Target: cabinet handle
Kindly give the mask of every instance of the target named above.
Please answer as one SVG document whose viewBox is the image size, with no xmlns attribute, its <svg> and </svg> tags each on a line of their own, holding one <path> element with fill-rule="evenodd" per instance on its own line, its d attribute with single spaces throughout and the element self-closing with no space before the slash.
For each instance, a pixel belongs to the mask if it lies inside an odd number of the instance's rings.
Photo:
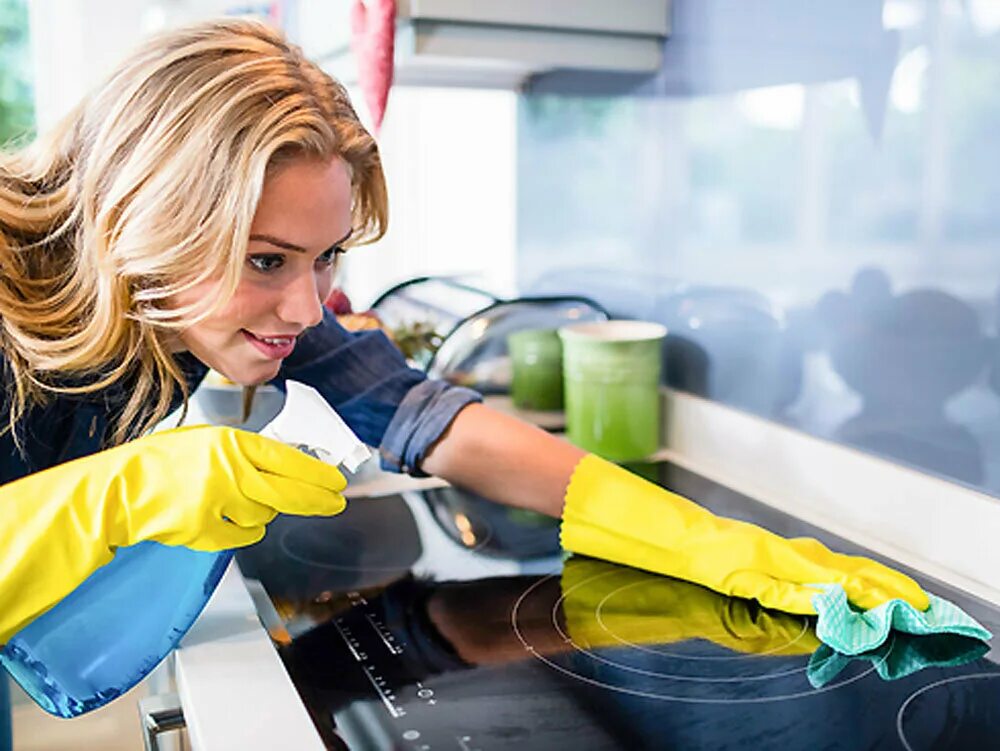
<svg viewBox="0 0 1000 751">
<path fill-rule="evenodd" d="M 185 724 L 183 710 L 177 693 L 167 693 L 149 697 L 138 702 L 144 742 L 146 751 L 160 751 L 158 736 L 164 733 L 184 728 Z"/>
</svg>

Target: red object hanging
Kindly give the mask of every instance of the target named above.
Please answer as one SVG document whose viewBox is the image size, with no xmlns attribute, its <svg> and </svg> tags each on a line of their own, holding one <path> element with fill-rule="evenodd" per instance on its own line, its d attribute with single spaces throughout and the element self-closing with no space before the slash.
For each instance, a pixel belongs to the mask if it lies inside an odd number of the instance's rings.
<svg viewBox="0 0 1000 751">
<path fill-rule="evenodd" d="M 366 104 L 372 117 L 375 132 L 379 130 L 383 120 L 393 76 L 393 58 L 396 5 L 395 0 L 355 0 L 351 13 L 352 36 L 351 45 L 358 62 L 359 83 Z"/>
</svg>

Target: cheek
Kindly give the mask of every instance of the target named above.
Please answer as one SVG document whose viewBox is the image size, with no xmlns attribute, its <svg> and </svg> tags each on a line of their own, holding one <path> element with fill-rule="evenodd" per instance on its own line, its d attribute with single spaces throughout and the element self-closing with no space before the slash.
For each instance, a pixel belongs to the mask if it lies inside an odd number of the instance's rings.
<svg viewBox="0 0 1000 751">
<path fill-rule="evenodd" d="M 207 317 L 184 330 L 180 336 L 181 340 L 189 346 L 201 343 L 219 345 L 222 338 L 231 334 L 236 330 L 244 327 L 246 321 L 254 315 L 255 308 L 259 308 L 262 295 L 248 288 L 246 284 L 241 283 L 232 299 L 224 306 Z M 218 286 L 213 283 L 206 283 L 175 297 L 176 304 L 181 305 L 196 301 L 209 299 L 218 293 Z"/>
<path fill-rule="evenodd" d="M 260 281 L 246 279 L 241 282 L 233 298 L 221 309 L 206 321 L 220 336 L 236 334 L 241 329 L 269 328 L 280 316 L 280 311 L 288 300 L 303 293 L 302 277 L 293 277 L 289 275 L 276 276 L 272 279 Z M 317 293 L 323 301 L 328 294 L 332 284 L 332 279 L 329 274 L 315 273 L 314 282 Z"/>
<path fill-rule="evenodd" d="M 211 317 L 217 328 L 242 328 L 257 315 L 269 306 L 268 292 L 244 281 L 240 283 L 232 299 Z"/>
</svg>

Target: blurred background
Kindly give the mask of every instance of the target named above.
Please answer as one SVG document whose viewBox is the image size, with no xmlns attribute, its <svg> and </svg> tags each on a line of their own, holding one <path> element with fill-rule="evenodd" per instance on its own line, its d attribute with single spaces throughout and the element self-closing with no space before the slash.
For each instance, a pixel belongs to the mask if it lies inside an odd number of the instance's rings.
<svg viewBox="0 0 1000 751">
<path fill-rule="evenodd" d="M 390 186 L 391 228 L 382 242 L 347 255 L 340 282 L 356 310 L 364 310 L 396 284 L 420 275 L 451 276 L 500 298 L 528 295 L 586 295 L 614 316 L 658 320 L 670 329 L 664 353 L 666 384 L 1000 497 L 1000 139 L 1000 5 L 990 0 L 863 0 L 804 4 L 794 0 L 676 0 L 669 5 L 669 31 L 655 70 L 562 69 L 505 79 L 455 74 L 413 76 L 400 65 L 378 136 Z M 350 63 L 349 0 L 284 2 L 0 0 L 0 138 L 16 142 L 51 124 L 147 33 L 218 14 L 253 15 L 280 27 L 312 57 L 348 84 L 364 118 L 370 118 Z M 397 28 L 397 64 L 405 41 Z"/>
</svg>

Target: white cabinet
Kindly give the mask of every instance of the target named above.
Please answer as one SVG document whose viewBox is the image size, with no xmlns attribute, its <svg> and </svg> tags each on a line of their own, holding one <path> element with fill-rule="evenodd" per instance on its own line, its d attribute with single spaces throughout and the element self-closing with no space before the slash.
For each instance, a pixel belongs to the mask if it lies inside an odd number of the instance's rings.
<svg viewBox="0 0 1000 751">
<path fill-rule="evenodd" d="M 504 0 L 500 2 L 477 0 L 397 0 L 395 56 L 395 83 L 402 85 L 443 85 L 517 88 L 532 75 L 554 69 L 581 69 L 637 73 L 658 71 L 662 61 L 662 46 L 670 30 L 670 0 Z M 296 18 L 289 31 L 296 36 L 308 55 L 319 59 L 332 74 L 349 84 L 356 79 L 356 69 L 349 42 L 349 11 L 352 0 L 319 3 L 304 0 L 296 6 Z"/>
</svg>

